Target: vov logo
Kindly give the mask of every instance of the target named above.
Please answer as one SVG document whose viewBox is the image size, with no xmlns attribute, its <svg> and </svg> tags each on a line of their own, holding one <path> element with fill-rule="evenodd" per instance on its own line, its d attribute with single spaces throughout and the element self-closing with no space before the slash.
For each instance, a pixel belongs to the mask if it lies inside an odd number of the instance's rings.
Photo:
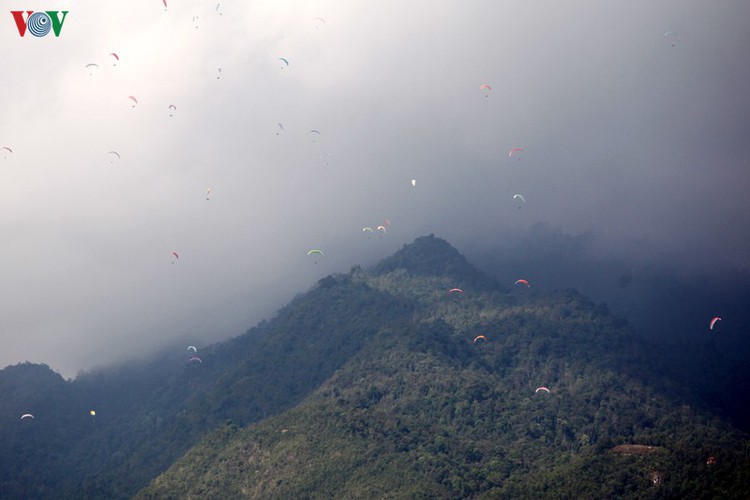
<svg viewBox="0 0 750 500">
<path fill-rule="evenodd" d="M 42 37 L 47 35 L 52 30 L 55 36 L 59 37 L 61 31 L 68 11 L 10 11 L 16 24 L 20 36 L 23 38 L 27 31 L 36 37 Z"/>
</svg>

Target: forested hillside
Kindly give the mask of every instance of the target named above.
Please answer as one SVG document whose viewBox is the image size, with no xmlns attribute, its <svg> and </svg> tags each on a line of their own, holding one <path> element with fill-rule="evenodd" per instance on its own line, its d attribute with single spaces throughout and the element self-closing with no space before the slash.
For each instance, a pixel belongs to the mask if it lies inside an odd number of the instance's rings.
<svg viewBox="0 0 750 500">
<path fill-rule="evenodd" d="M 195 356 L 183 346 L 147 362 L 129 364 L 116 370 L 103 369 L 67 382 L 43 365 L 23 364 L 0 371 L 0 392 L 5 402 L 0 431 L 0 456 L 4 466 L 0 486 L 3 497 L 20 498 L 31 496 L 50 498 L 89 496 L 101 498 L 127 498 L 165 469 L 205 433 L 228 421 L 240 427 L 293 407 L 334 373 L 381 328 L 406 322 L 411 315 L 412 305 L 345 276 L 322 279 L 319 285 L 285 307 L 273 321 L 265 323 L 232 340 L 198 350 Z M 18 421 L 23 413 L 31 413 L 36 418 Z"/>
<path fill-rule="evenodd" d="M 620 321 L 574 292 L 537 295 L 529 287 L 509 288 L 490 287 L 471 273 L 452 272 L 462 267 L 451 248 L 439 240 L 427 236 L 378 265 L 372 275 L 356 271 L 351 279 L 418 302 L 409 323 L 380 329 L 370 342 L 298 407 L 244 429 L 228 426 L 211 434 L 138 496 L 142 498 L 179 497 L 306 497 L 368 498 L 379 497 L 459 497 L 682 498 L 699 497 L 744 498 L 748 495 L 750 453 L 745 436 L 691 402 L 689 390 L 665 378 L 657 353 Z M 422 262 L 431 259 L 442 274 L 430 276 Z"/>
<path fill-rule="evenodd" d="M 118 368 L 103 368 L 67 382 L 44 365 L 22 364 L 0 370 L 0 394 L 4 402 L 0 420 L 1 498 L 131 498 L 333 497 L 342 498 L 405 497 L 746 498 L 750 493 L 750 452 L 747 436 L 711 411 L 689 386 L 666 370 L 661 351 L 636 334 L 626 322 L 574 291 L 538 292 L 533 282 L 497 283 L 479 271 L 445 241 L 431 235 L 419 238 L 369 270 L 356 267 L 349 272 L 328 276 L 280 310 L 276 317 L 225 343 L 191 349 L 182 346 Z"/>
</svg>

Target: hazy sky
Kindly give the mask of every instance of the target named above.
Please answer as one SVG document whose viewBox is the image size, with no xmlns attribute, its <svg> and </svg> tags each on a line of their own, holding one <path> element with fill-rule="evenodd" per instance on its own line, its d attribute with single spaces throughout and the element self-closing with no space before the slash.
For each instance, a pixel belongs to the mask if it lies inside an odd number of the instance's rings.
<svg viewBox="0 0 750 500">
<path fill-rule="evenodd" d="M 0 144 L 14 151 L 0 150 L 0 324 L 3 342 L 0 366 L 27 360 L 46 363 L 66 376 L 94 366 L 143 355 L 185 336 L 200 346 L 241 333 L 326 274 L 374 262 L 422 234 L 433 232 L 459 247 L 500 244 L 541 221 L 573 233 L 592 231 L 609 241 L 639 240 L 681 255 L 690 266 L 713 261 L 742 266 L 750 265 L 750 64 L 750 4 L 744 0 L 676 0 L 312 1 L 168 0 L 107 1 L 8 0 L 6 10 L 69 10 L 59 38 L 20 36 L 10 13 L 0 16 L 1 89 Z M 361 230 L 389 219 L 388 234 L 370 239 Z M 313 247 L 325 251 L 323 258 L 307 257 Z M 509 149 L 525 149 L 509 159 Z"/>
</svg>

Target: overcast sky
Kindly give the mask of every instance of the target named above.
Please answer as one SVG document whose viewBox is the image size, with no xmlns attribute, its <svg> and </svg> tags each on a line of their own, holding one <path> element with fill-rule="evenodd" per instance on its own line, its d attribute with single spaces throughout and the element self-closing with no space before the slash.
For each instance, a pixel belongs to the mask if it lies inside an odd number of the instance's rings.
<svg viewBox="0 0 750 500">
<path fill-rule="evenodd" d="M 374 262 L 423 234 L 434 232 L 459 248 L 502 243 L 541 221 L 573 234 L 589 230 L 610 241 L 640 240 L 678 254 L 696 268 L 712 261 L 747 267 L 750 254 L 750 64 L 750 3 L 743 0 L 655 0 L 317 1 L 166 0 L 106 1 L 8 0 L 6 10 L 69 10 L 59 37 L 20 37 L 10 14 L 1 15 L 0 138 L 0 163 L 0 327 L 3 341 L 0 366 L 23 361 L 43 362 L 70 378 L 83 369 L 147 354 L 181 337 L 199 346 L 242 333 L 326 274 Z M 389 233 L 368 239 L 362 227 L 386 224 Z M 320 258 L 306 255 L 314 247 L 326 253 Z M 511 147 L 525 150 L 509 157 Z"/>
</svg>

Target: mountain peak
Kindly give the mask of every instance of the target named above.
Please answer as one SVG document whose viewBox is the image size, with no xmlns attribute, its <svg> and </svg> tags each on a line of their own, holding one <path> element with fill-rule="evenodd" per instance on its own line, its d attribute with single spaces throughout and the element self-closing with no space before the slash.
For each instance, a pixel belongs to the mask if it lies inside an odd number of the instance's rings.
<svg viewBox="0 0 750 500">
<path fill-rule="evenodd" d="M 422 276 L 448 277 L 464 281 L 489 283 L 491 280 L 468 262 L 466 258 L 444 239 L 437 237 L 433 234 L 416 238 L 413 243 L 405 245 L 391 256 L 384 259 L 373 268 L 373 274 L 384 274 L 401 268 L 411 275 Z"/>
</svg>

